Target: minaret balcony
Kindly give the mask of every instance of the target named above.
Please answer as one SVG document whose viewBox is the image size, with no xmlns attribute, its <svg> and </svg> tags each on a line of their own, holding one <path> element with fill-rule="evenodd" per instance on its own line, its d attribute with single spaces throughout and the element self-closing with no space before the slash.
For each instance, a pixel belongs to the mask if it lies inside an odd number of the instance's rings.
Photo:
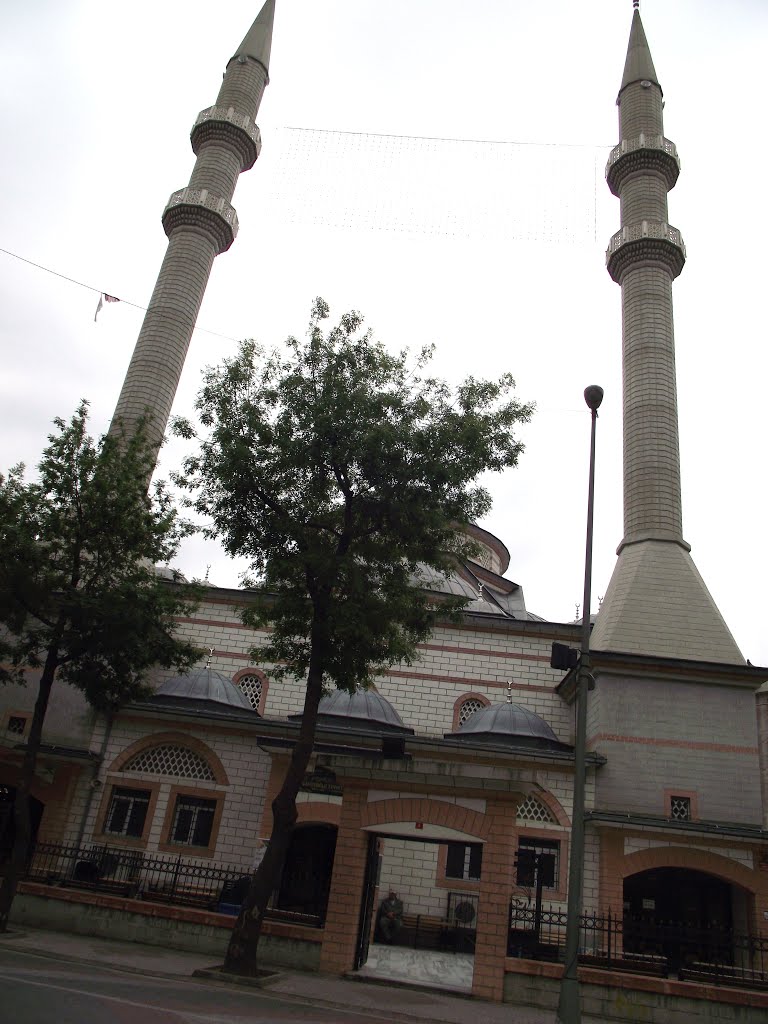
<svg viewBox="0 0 768 1024">
<path fill-rule="evenodd" d="M 658 172 L 665 178 L 668 192 L 676 184 L 680 171 L 680 161 L 675 144 L 661 135 L 647 135 L 641 132 L 638 137 L 624 140 L 612 149 L 607 162 L 605 174 L 609 188 L 614 195 L 619 196 L 621 187 L 628 176 L 641 172 Z"/>
<path fill-rule="evenodd" d="M 639 265 L 647 266 L 660 265 L 666 268 L 674 280 L 680 273 L 686 260 L 686 250 L 680 231 L 667 223 L 643 220 L 622 228 L 612 236 L 606 254 L 606 266 L 613 280 L 620 284 L 625 273 Z"/>
<path fill-rule="evenodd" d="M 226 145 L 234 149 L 241 158 L 243 171 L 251 169 L 260 154 L 262 142 L 259 128 L 247 114 L 240 113 L 232 107 L 211 106 L 200 112 L 191 130 L 190 137 L 193 151 L 196 156 L 204 144 L 217 143 Z"/>
<path fill-rule="evenodd" d="M 237 234 L 239 226 L 236 211 L 226 199 L 207 190 L 186 187 L 172 194 L 162 216 L 163 227 L 168 237 L 178 227 L 199 228 L 213 237 L 219 253 L 226 251 L 232 244 Z"/>
</svg>

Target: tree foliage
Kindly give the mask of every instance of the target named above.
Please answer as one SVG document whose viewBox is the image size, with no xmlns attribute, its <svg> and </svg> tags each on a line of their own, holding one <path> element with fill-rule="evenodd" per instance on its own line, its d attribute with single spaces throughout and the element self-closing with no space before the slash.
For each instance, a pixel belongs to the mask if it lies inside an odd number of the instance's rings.
<svg viewBox="0 0 768 1024">
<path fill-rule="evenodd" d="M 17 792 L 15 861 L 22 865 L 29 839 L 28 798 L 51 689 L 55 680 L 78 688 L 94 708 L 110 711 L 147 693 L 146 674 L 154 665 L 185 670 L 199 658 L 199 649 L 175 636 L 172 616 L 189 612 L 196 602 L 195 589 L 159 579 L 154 566 L 170 559 L 191 527 L 179 519 L 167 491 L 159 484 L 149 496 L 146 485 L 154 465 L 155 451 L 147 442 L 142 425 L 131 438 L 104 438 L 96 442 L 87 434 L 87 403 L 82 402 L 68 423 L 58 418 L 38 468 L 38 479 L 27 483 L 22 465 L 0 476 L 0 681 L 22 683 L 39 675 L 39 689 Z M 6 878 L 0 900 L 0 928 L 4 927 L 13 895 Z"/>
<path fill-rule="evenodd" d="M 281 791 L 274 802 L 271 840 L 236 926 L 227 959 L 229 969 L 252 973 L 262 913 L 282 862 L 295 818 L 295 798 L 312 750 L 318 704 L 324 689 L 333 684 L 348 691 L 369 685 L 379 670 L 397 661 L 410 661 L 438 615 L 461 603 L 429 592 L 428 576 L 448 575 L 472 544 L 461 529 L 489 511 L 490 495 L 476 480 L 481 473 L 514 467 L 523 448 L 513 431 L 533 410 L 513 397 L 514 380 L 507 374 L 497 381 L 468 379 L 455 389 L 424 373 L 432 350 L 424 350 L 411 366 L 406 353 L 392 354 L 363 329 L 360 313 L 346 313 L 335 327 L 322 331 L 329 307 L 320 298 L 314 303 L 307 339 L 289 338 L 283 349 L 266 352 L 252 341 L 243 343 L 236 357 L 207 372 L 196 405 L 203 431 L 177 482 L 190 489 L 190 505 L 209 519 L 208 535 L 219 538 L 230 555 L 247 557 L 251 568 L 242 582 L 257 594 L 243 615 L 246 625 L 271 627 L 266 647 L 252 651 L 253 659 L 273 664 L 272 675 L 288 674 L 308 680 L 301 729 Z M 176 421 L 175 432 L 190 439 L 198 435 L 189 421 Z"/>
</svg>

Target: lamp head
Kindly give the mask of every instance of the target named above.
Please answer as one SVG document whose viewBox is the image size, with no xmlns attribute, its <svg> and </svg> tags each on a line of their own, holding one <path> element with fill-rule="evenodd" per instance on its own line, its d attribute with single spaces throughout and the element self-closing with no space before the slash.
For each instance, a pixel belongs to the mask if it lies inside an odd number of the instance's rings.
<svg viewBox="0 0 768 1024">
<path fill-rule="evenodd" d="M 589 385 L 584 392 L 584 399 L 589 409 L 594 412 L 600 407 L 604 396 L 604 391 L 599 385 Z"/>
</svg>

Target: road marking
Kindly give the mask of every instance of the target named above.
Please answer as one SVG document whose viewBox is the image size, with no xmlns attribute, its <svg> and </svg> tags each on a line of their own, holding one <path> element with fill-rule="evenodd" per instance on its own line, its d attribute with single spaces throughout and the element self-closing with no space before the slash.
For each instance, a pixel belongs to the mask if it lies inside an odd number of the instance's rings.
<svg viewBox="0 0 768 1024">
<path fill-rule="evenodd" d="M 0 973 L 0 979 L 29 985 L 103 1000 L 137 1008 L 152 1010 L 172 1014 L 184 1020 L 194 1020 L 219 1024 L 230 1024 L 238 1018 L 229 1013 L 226 1017 L 205 1015 L 184 1010 L 178 1010 L 153 1004 L 149 1004 L 118 997 L 106 995 L 63 985 L 59 985 L 20 978 L 16 975 L 9 975 Z M 248 1019 L 253 1020 L 252 1016 Z"/>
</svg>

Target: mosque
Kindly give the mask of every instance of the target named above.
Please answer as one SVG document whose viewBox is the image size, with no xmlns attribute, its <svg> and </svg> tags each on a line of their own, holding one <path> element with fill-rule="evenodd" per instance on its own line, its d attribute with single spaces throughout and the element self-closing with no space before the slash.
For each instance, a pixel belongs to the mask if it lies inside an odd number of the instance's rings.
<svg viewBox="0 0 768 1024">
<path fill-rule="evenodd" d="M 316 751 L 298 803 L 299 817 L 271 919 L 264 925 L 264 949 L 271 960 L 334 973 L 396 971 L 392 948 L 379 942 L 375 908 L 391 888 L 404 904 L 403 934 L 434 952 L 434 981 L 492 1000 L 544 1000 L 558 966 L 529 955 L 543 939 L 544 906 L 549 926 L 566 905 L 574 773 L 574 680 L 549 665 L 552 642 L 578 647 L 579 624 L 549 622 L 527 610 L 522 587 L 508 577 L 510 554 L 499 538 L 473 526 L 479 554 L 435 586 L 469 598 L 461 620 L 440 622 L 413 666 L 392 666 L 371 691 L 323 698 Z M 746 664 L 692 559 L 683 535 L 671 289 L 687 258 L 681 232 L 668 222 L 667 195 L 681 168 L 675 144 L 664 137 L 662 90 L 636 6 L 618 96 L 620 140 L 608 156 L 607 185 L 620 202 L 620 228 L 608 242 L 607 271 L 621 288 L 623 313 L 624 531 L 614 572 L 591 634 L 594 687 L 589 694 L 583 904 L 587 912 L 644 922 L 652 929 L 671 919 L 686 927 L 686 939 L 669 935 L 650 952 L 623 936 L 647 992 L 695 995 L 695 982 L 669 981 L 668 972 L 707 958 L 694 929 L 716 926 L 721 946 L 768 929 L 768 670 Z M 108 717 L 91 711 L 75 693 L 62 693 L 49 712 L 33 794 L 37 842 L 129 852 L 137 879 L 147 859 L 163 857 L 249 872 L 258 861 L 270 828 L 270 802 L 281 781 L 304 701 L 302 681 L 274 682 L 247 654 L 260 640 L 238 618 L 248 593 L 210 586 L 193 617 L 179 621 L 179 629 L 212 652 L 206 664 L 180 678 L 157 677 L 154 696 Z M 268 0 L 228 65 L 216 103 L 199 114 L 190 134 L 196 160 L 189 186 L 173 193 L 162 216 L 169 245 L 112 421 L 129 427 L 149 408 L 160 435 L 165 427 L 213 260 L 233 243 L 239 226 L 231 203 L 239 174 L 253 166 L 262 146 L 255 120 L 268 80 L 274 0 Z M 0 695 L 0 826 L 6 827 L 35 690 L 7 687 Z M 18 914 L 65 899 L 71 915 L 86 902 L 93 929 L 100 910 L 137 920 L 149 905 L 156 923 L 160 910 L 129 893 L 54 889 L 39 882 L 22 883 Z M 200 929 L 224 948 L 231 920 L 223 897 L 214 908 L 173 907 L 174 928 Z M 637 976 L 603 971 L 595 960 L 593 984 L 634 988 Z M 766 993 L 752 992 L 743 1006 L 768 1006 Z M 744 965 L 744 953 L 728 946 L 724 959 Z M 403 969 L 417 972 L 418 948 Z M 158 943 L 172 943 L 166 927 Z"/>
</svg>

